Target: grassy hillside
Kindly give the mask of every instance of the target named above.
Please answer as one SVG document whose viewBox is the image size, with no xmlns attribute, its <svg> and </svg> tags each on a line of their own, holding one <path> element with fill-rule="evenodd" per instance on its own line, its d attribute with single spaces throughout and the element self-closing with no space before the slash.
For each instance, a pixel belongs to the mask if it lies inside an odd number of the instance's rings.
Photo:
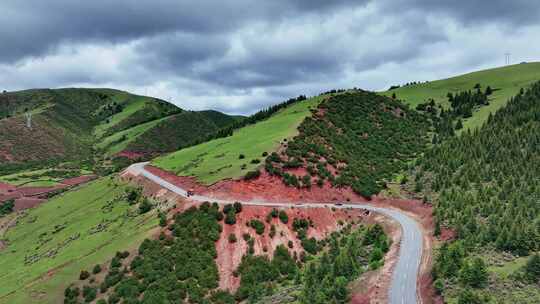
<svg viewBox="0 0 540 304">
<path fill-rule="evenodd" d="M 162 100 L 109 89 L 40 89 L 0 94 L 0 174 L 10 174 L 23 170 L 50 167 L 62 162 L 73 162 L 79 164 L 89 165 L 105 156 L 112 156 L 121 151 L 132 148 L 137 151 L 152 154 L 175 150 L 237 120 L 237 118 L 213 111 L 193 112 L 183 110 Z M 32 113 L 32 123 L 29 129 L 26 124 L 25 113 Z"/>
<path fill-rule="evenodd" d="M 237 120 L 237 119 L 222 113 L 214 111 L 204 111 L 198 112 L 188 111 L 184 111 L 175 115 L 156 120 L 116 133 L 103 141 L 116 143 L 107 147 L 107 153 L 112 154 L 124 150 L 143 153 L 150 152 L 156 152 L 160 153 L 178 150 L 190 144 L 194 141 L 203 138 L 207 135 L 231 124 Z M 127 140 L 118 140 L 125 136 Z"/>
<path fill-rule="evenodd" d="M 196 177 L 199 181 L 208 184 L 227 178 L 237 178 L 243 176 L 249 171 L 260 165 L 257 161 L 261 161 L 264 152 L 269 153 L 277 149 L 283 139 L 290 138 L 297 134 L 297 128 L 306 116 L 312 115 L 310 110 L 315 108 L 328 95 L 322 95 L 295 103 L 281 110 L 269 118 L 252 125 L 236 130 L 231 136 L 217 139 L 172 153 L 154 160 L 152 164 L 167 170 L 172 171 L 179 175 Z"/>
<path fill-rule="evenodd" d="M 465 129 L 478 127 L 487 120 L 489 114 L 494 112 L 502 107 L 507 103 L 508 99 L 518 93 L 521 88 L 529 86 L 536 81 L 540 80 L 540 63 L 534 63 L 521 64 L 475 72 L 442 80 L 432 81 L 425 83 L 405 86 L 400 88 L 383 92 L 384 95 L 389 96 L 396 94 L 397 98 L 402 100 L 406 103 L 410 104 L 413 108 L 431 98 L 432 98 L 438 103 L 448 106 L 447 92 L 456 93 L 462 91 L 472 90 L 476 83 L 481 84 L 483 88 L 490 86 L 494 89 L 494 93 L 490 96 L 489 105 L 481 108 L 474 113 L 472 117 L 464 121 L 463 125 Z"/>
<path fill-rule="evenodd" d="M 17 217 L 15 226 L 9 229 L 4 236 L 0 230 L 0 239 L 7 243 L 7 247 L 0 249 L 0 282 L 0 303 L 62 303 L 64 288 L 77 276 L 81 269 L 89 269 L 97 263 L 102 263 L 117 251 L 132 248 L 146 237 L 151 229 L 158 224 L 154 213 L 139 215 L 137 206 L 129 204 L 125 196 L 126 186 L 107 177 L 70 192 L 24 213 L 12 214 L 12 218 Z M 10 218 L 2 218 L 1 220 L 10 220 Z"/>
</svg>

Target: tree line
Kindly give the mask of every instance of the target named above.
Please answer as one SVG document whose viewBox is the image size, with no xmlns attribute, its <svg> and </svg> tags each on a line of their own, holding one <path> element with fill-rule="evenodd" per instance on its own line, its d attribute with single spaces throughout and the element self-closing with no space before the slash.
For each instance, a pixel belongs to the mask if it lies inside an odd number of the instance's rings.
<svg viewBox="0 0 540 304">
<path fill-rule="evenodd" d="M 481 262 L 474 260 L 472 256 L 487 247 L 502 251 L 507 251 L 519 256 L 525 256 L 540 250 L 540 209 L 538 205 L 540 193 L 540 114 L 540 81 L 511 99 L 507 105 L 489 117 L 486 123 L 478 130 L 464 132 L 458 137 L 450 138 L 426 152 L 424 157 L 419 159 L 410 172 L 418 190 L 424 192 L 427 201 L 434 201 L 435 234 L 439 234 L 443 227 L 452 228 L 457 234 L 458 241 L 450 245 L 442 247 L 438 255 L 434 273 L 439 282 L 439 288 L 445 282 L 452 285 L 456 277 L 463 287 L 462 291 L 464 299 L 478 296 L 468 288 L 480 288 L 484 286 L 484 267 Z"/>
</svg>

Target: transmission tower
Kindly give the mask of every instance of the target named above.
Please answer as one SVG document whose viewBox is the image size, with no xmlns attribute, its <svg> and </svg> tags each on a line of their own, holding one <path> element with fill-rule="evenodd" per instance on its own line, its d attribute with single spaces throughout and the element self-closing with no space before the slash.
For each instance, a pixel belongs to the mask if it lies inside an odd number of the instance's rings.
<svg viewBox="0 0 540 304">
<path fill-rule="evenodd" d="M 32 113 L 30 112 L 26 112 L 24 115 L 26 119 L 26 127 L 30 129 L 32 129 Z"/>
<path fill-rule="evenodd" d="M 506 65 L 510 65 L 511 61 L 511 53 L 507 52 L 506 54 L 505 52 L 505 63 Z"/>
</svg>

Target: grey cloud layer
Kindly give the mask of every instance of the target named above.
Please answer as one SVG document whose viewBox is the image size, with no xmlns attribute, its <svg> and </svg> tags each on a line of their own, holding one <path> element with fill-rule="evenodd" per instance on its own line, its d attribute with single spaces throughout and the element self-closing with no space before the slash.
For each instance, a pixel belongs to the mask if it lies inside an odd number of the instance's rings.
<svg viewBox="0 0 540 304">
<path fill-rule="evenodd" d="M 438 69 L 445 65 L 447 71 L 460 71 L 492 64 L 502 50 L 500 39 L 502 29 L 520 34 L 514 45 L 531 39 L 537 31 L 540 4 L 530 1 L 476 1 L 390 0 L 372 1 L 280 0 L 266 1 L 244 0 L 213 1 L 155 0 L 151 1 L 101 0 L 80 2 L 71 0 L 29 1 L 5 0 L 0 5 L 3 16 L 0 20 L 0 85 L 9 89 L 21 89 L 30 87 L 93 86 L 114 86 L 142 93 L 147 91 L 160 97 L 171 97 L 181 106 L 194 109 L 215 108 L 236 113 L 249 113 L 261 106 L 298 94 L 313 94 L 330 88 L 359 86 L 377 90 L 391 83 L 414 80 L 418 77 L 439 77 Z"/>
</svg>

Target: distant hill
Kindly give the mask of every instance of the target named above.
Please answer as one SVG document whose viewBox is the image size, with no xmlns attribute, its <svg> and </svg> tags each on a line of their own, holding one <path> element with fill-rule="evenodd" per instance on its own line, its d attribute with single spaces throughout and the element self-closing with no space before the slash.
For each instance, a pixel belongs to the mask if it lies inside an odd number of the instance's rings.
<svg viewBox="0 0 540 304">
<path fill-rule="evenodd" d="M 395 94 L 398 99 L 402 100 L 414 108 L 418 105 L 427 101 L 431 98 L 438 104 L 449 106 L 447 95 L 450 92 L 454 94 L 463 91 L 474 90 L 475 84 L 480 84 L 483 90 L 489 85 L 493 90 L 493 94 L 489 98 L 489 105 L 481 107 L 475 110 L 471 118 L 465 119 L 463 123 L 464 129 L 480 127 L 487 120 L 489 113 L 493 113 L 505 105 L 510 98 L 518 93 L 521 88 L 525 88 L 529 86 L 540 79 L 540 62 L 526 63 L 479 71 L 446 79 L 417 84 L 402 86 L 396 89 L 386 91 L 381 94 L 388 96 Z"/>
<path fill-rule="evenodd" d="M 20 169 L 46 166 L 62 162 L 75 162 L 89 165 L 98 159 L 114 156 L 121 152 L 136 152 L 136 155 L 153 155 L 178 149 L 187 144 L 238 120 L 238 118 L 214 111 L 186 111 L 162 100 L 110 89 L 41 89 L 1 93 L 0 101 L 0 173 L 14 172 Z M 27 127 L 27 116 L 32 113 L 31 128 Z"/>
</svg>

